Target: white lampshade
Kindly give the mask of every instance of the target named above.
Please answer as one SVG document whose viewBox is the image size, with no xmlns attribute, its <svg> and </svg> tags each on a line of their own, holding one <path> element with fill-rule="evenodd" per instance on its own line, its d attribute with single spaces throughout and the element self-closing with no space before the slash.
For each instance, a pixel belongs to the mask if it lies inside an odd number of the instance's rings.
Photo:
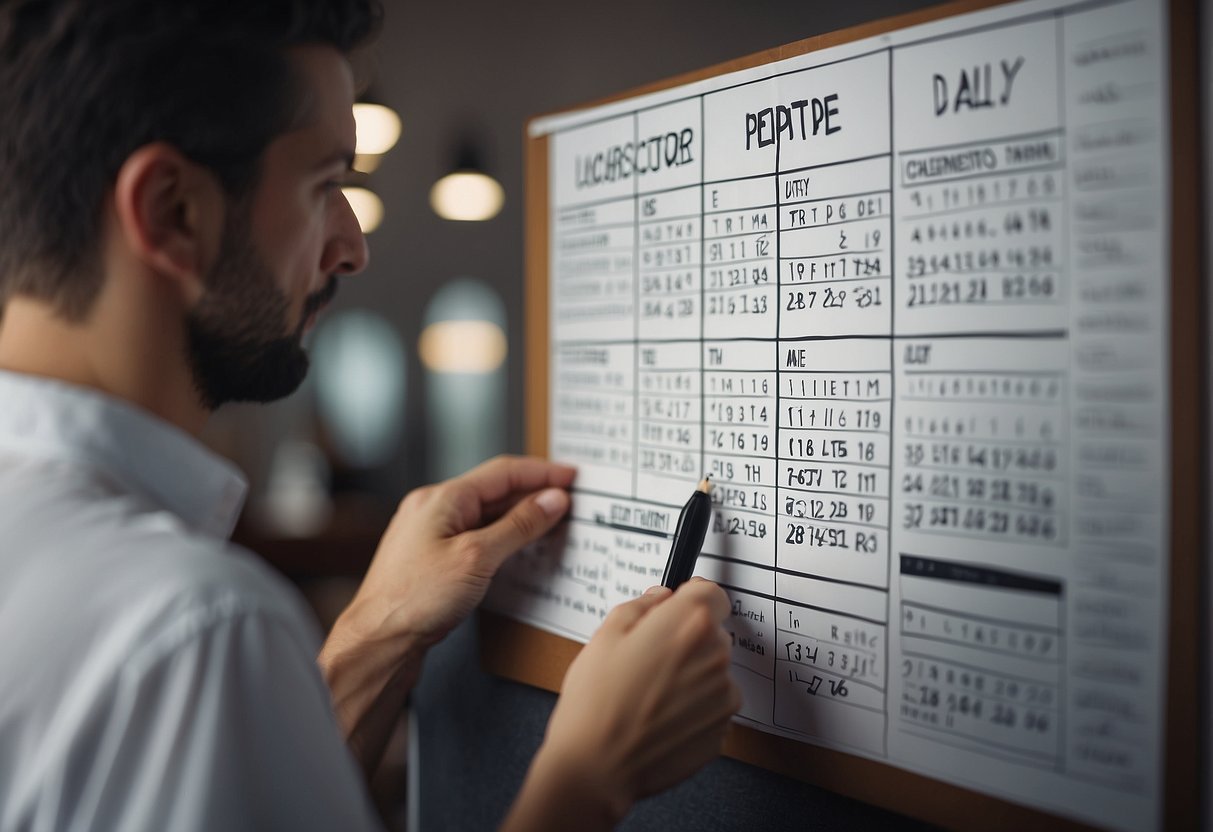
<svg viewBox="0 0 1213 832">
<path fill-rule="evenodd" d="M 442 218 L 460 221 L 481 221 L 489 219 L 498 214 L 504 204 L 504 191 L 497 181 L 484 173 L 468 170 L 459 170 L 444 177 L 436 182 L 431 191 L 430 198 L 432 208 Z"/>
<path fill-rule="evenodd" d="M 399 116 L 391 109 L 381 104 L 356 103 L 353 108 L 357 131 L 356 154 L 361 156 L 366 155 L 379 155 L 385 153 L 395 145 L 401 134 L 402 125 Z"/>
<path fill-rule="evenodd" d="M 431 323 L 422 331 L 419 341 L 420 358 L 427 369 L 442 373 L 488 373 L 497 369 L 503 362 L 507 354 L 507 340 L 502 328 L 494 322 L 483 320 L 448 320 Z"/>
<path fill-rule="evenodd" d="M 342 190 L 354 213 L 357 218 L 363 234 L 369 234 L 379 226 L 384 214 L 384 205 L 378 196 L 368 189 L 360 187 L 346 187 Z"/>
</svg>

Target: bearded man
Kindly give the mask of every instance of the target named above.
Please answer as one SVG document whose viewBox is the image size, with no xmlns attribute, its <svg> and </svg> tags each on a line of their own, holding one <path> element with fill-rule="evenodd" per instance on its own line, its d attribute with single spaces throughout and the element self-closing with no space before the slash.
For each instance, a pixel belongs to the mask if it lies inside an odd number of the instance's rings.
<svg viewBox="0 0 1213 832">
<path fill-rule="evenodd" d="M 407 496 L 389 525 L 362 586 L 322 645 L 296 593 L 259 561 L 227 542 L 246 490 L 241 475 L 196 440 L 210 413 L 228 401 L 271 401 L 293 392 L 308 370 L 302 338 L 339 284 L 365 268 L 367 246 L 340 188 L 356 146 L 349 53 L 373 33 L 381 12 L 373 0 L 0 0 L 0 633 L 0 830 L 107 829 L 357 829 L 377 826 L 362 775 L 373 771 L 428 651 L 473 611 L 503 560 L 553 527 L 567 511 L 573 470 L 537 459 L 503 458 Z M 638 799 L 683 779 L 715 755 L 739 696 L 728 676 L 727 599 L 718 586 L 698 580 L 673 593 L 659 589 L 617 609 L 571 667 L 558 705 L 506 825 L 517 829 L 610 827 Z"/>
</svg>

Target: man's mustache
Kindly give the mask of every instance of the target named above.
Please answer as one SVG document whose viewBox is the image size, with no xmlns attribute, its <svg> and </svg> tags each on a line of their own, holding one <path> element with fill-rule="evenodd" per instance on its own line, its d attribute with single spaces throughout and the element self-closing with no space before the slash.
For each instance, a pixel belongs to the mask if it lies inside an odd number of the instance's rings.
<svg viewBox="0 0 1213 832">
<path fill-rule="evenodd" d="M 311 315 L 333 300 L 338 290 L 338 278 L 333 274 L 322 289 L 308 296 L 305 302 L 303 318 L 305 320 Z"/>
</svg>

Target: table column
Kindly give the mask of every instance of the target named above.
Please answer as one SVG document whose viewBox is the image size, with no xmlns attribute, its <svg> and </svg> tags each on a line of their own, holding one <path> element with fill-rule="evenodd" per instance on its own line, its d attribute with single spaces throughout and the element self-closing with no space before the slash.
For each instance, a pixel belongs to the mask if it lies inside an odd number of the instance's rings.
<svg viewBox="0 0 1213 832">
<path fill-rule="evenodd" d="M 1165 695 L 1168 572 L 1169 406 L 1168 340 L 1170 303 L 1191 303 L 1194 299 L 1169 297 L 1167 263 L 1170 255 L 1165 214 L 1155 207 L 1168 204 L 1166 77 L 1164 6 L 1151 6 L 1146 13 L 1155 18 L 1154 26 L 1143 26 L 1142 15 L 1113 7 L 1077 13 L 1062 19 L 1068 187 L 1070 194 L 1069 254 L 1072 280 L 1070 334 L 1072 343 L 1070 421 L 1075 437 L 1070 454 L 1074 485 L 1071 523 L 1076 579 L 1070 599 L 1072 629 L 1066 753 L 1068 771 L 1121 793 L 1161 798 Z M 1121 813 L 1128 825 L 1146 826 L 1153 818 L 1139 801 L 1136 814 Z M 1170 638 L 1191 638 L 1192 634 L 1172 631 Z"/>
<path fill-rule="evenodd" d="M 553 195 L 553 230 L 550 248 L 553 293 L 558 301 L 552 304 L 550 374 L 564 393 L 551 402 L 549 441 L 553 458 L 583 467 L 611 495 L 631 496 L 635 430 L 634 399 L 637 325 L 636 306 L 636 216 L 633 178 L 627 150 L 633 139 L 634 116 L 628 115 L 609 122 L 554 135 L 553 165 L 577 174 L 558 178 L 562 185 Z"/>
<path fill-rule="evenodd" d="M 775 414 L 776 408 L 775 340 L 777 332 L 775 148 L 746 138 L 752 114 L 773 105 L 776 86 L 765 82 L 710 94 L 703 99 L 705 134 L 703 209 L 704 248 L 703 365 L 705 467 L 715 483 L 713 524 L 700 559 L 700 573 L 724 585 L 732 601 L 732 615 L 726 625 L 733 639 L 734 674 L 743 690 L 742 717 L 769 723 L 772 706 L 774 639 Z"/>
<path fill-rule="evenodd" d="M 626 552 L 628 561 L 660 558 L 652 538 L 619 531 L 643 524 L 632 506 L 636 434 L 637 289 L 636 276 L 636 213 L 634 155 L 635 116 L 628 115 L 551 136 L 554 187 L 551 193 L 551 236 L 549 248 L 551 302 L 549 372 L 555 394 L 549 401 L 549 454 L 555 460 L 578 466 L 583 480 L 595 483 L 593 493 L 575 487 L 567 536 L 551 538 L 508 562 L 493 590 L 503 607 L 526 610 L 529 618 L 586 640 L 618 598 L 614 590 L 617 553 Z"/>
<path fill-rule="evenodd" d="M 732 613 L 727 625 L 733 640 L 733 660 L 747 692 L 742 715 L 755 719 L 769 719 L 774 650 L 774 545 L 775 467 L 773 459 L 776 379 L 773 371 L 775 344 L 767 341 L 745 340 L 704 343 L 704 396 L 707 469 L 715 485 L 712 495 L 714 504 L 713 522 L 700 559 L 699 573 L 721 583 L 732 598 Z"/>
<path fill-rule="evenodd" d="M 816 133 L 792 130 L 779 133 L 779 395 L 778 424 L 777 625 L 775 724 L 829 742 L 884 753 L 885 705 L 885 626 L 887 605 L 891 371 L 891 207 L 888 55 L 884 52 L 787 75 L 780 92 L 788 101 L 819 99 L 824 129 Z"/>
<path fill-rule="evenodd" d="M 895 299 L 894 540 L 899 559 L 893 591 L 900 623 L 893 637 L 900 656 L 893 683 L 896 707 L 890 745 L 924 755 L 935 742 L 1049 773 L 1062 765 L 1064 678 L 1068 464 L 1064 456 L 1069 391 L 1067 321 L 1068 274 L 1064 244 L 1064 147 L 1058 86 L 1058 19 L 1050 18 L 893 51 L 895 132 L 897 138 Z M 964 777 L 971 768 L 957 765 L 953 774 Z"/>
<path fill-rule="evenodd" d="M 701 319 L 701 174 L 700 101 L 695 98 L 639 112 L 636 117 L 637 240 L 639 292 L 637 388 L 637 498 L 680 508 L 703 476 L 700 337 Z M 658 581 L 665 564 L 653 563 Z"/>
</svg>

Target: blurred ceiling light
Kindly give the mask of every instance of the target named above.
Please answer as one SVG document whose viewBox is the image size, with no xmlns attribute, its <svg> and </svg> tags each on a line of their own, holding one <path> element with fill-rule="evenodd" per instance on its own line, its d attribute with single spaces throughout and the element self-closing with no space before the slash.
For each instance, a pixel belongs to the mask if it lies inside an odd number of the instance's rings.
<svg viewBox="0 0 1213 832">
<path fill-rule="evenodd" d="M 384 214 L 384 205 L 378 196 L 367 188 L 359 187 L 346 187 L 342 190 L 358 221 L 363 234 L 370 234 L 380 225 Z"/>
<path fill-rule="evenodd" d="M 419 354 L 424 365 L 431 371 L 443 373 L 488 373 L 497 369 L 503 362 L 507 353 L 507 342 L 505 334 L 498 324 L 483 320 L 446 320 L 431 323 L 422 331 L 419 342 Z"/>
<path fill-rule="evenodd" d="M 499 213 L 504 203 L 504 190 L 496 180 L 485 173 L 485 166 L 481 163 L 480 142 L 471 136 L 466 136 L 452 147 L 455 151 L 454 162 L 450 173 L 438 180 L 431 189 L 430 196 L 431 205 L 436 214 L 445 219 L 459 221 L 482 221 L 490 219 Z"/>
<path fill-rule="evenodd" d="M 481 221 L 490 219 L 500 211 L 504 202 L 504 190 L 496 180 L 484 173 L 472 170 L 458 170 L 437 181 L 431 190 L 430 199 L 432 208 L 439 216 L 449 220 L 466 221 Z"/>
<path fill-rule="evenodd" d="M 360 102 L 353 105 L 356 124 L 356 155 L 377 156 L 387 152 L 395 145 L 401 134 L 401 120 L 395 111 L 384 105 Z"/>
<path fill-rule="evenodd" d="M 376 155 L 360 154 L 356 153 L 351 166 L 353 171 L 363 174 L 369 174 L 378 169 L 383 158 L 381 154 Z"/>
</svg>

